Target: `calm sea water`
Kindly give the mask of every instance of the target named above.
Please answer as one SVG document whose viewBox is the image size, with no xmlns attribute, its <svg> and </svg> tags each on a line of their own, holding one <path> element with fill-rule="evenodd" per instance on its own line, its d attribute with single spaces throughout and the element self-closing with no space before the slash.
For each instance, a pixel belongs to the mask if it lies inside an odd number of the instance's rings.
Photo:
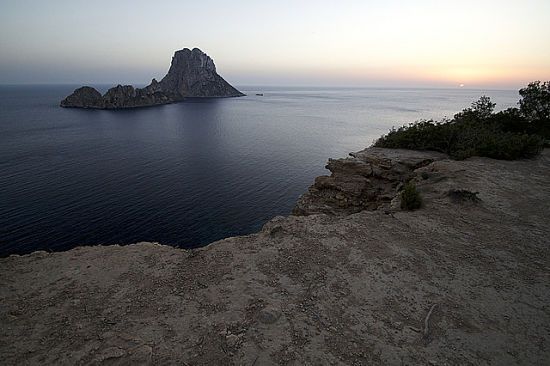
<svg viewBox="0 0 550 366">
<path fill-rule="evenodd" d="M 273 216 L 288 214 L 296 201 L 318 175 L 325 174 L 324 166 L 328 157 L 341 157 L 368 146 L 391 127 L 423 118 L 450 117 L 485 93 L 491 97 L 499 109 L 515 105 L 519 95 L 514 91 L 446 90 L 436 89 L 392 89 L 240 88 L 250 96 L 230 99 L 192 100 L 183 103 L 144 109 L 113 111 L 95 111 L 59 108 L 58 102 L 77 86 L 1 86 L 0 91 L 0 256 L 37 250 L 64 250 L 80 245 L 126 243 L 153 241 L 184 247 L 201 246 L 221 238 L 255 232 Z"/>
</svg>

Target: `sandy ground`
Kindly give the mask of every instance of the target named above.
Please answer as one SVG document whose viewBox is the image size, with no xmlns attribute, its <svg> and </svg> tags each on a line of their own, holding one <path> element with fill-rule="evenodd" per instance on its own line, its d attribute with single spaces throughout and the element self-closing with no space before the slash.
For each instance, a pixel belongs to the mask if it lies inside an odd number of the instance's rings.
<svg viewBox="0 0 550 366">
<path fill-rule="evenodd" d="M 459 162 L 443 160 L 418 169 L 418 182 L 426 206 L 415 212 L 365 211 L 346 216 L 323 215 L 278 217 L 269 222 L 260 233 L 222 240 L 199 250 L 183 250 L 146 242 L 128 246 L 83 247 L 60 253 L 37 253 L 0 259 L 0 363 L 7 365 L 44 364 L 72 364 L 283 365 L 547 365 L 550 359 L 550 150 L 535 160 L 508 162 L 477 158 Z M 478 192 L 479 202 L 454 200 L 446 193 L 453 188 Z"/>
</svg>

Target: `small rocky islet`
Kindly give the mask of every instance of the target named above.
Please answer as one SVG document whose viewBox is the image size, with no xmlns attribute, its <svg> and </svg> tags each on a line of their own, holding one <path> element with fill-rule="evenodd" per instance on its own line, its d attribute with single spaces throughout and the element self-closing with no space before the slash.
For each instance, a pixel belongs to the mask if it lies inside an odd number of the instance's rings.
<svg viewBox="0 0 550 366">
<path fill-rule="evenodd" d="M 60 107 L 98 109 L 122 109 L 160 105 L 178 102 L 191 97 L 238 97 L 244 95 L 221 77 L 216 71 L 216 67 L 212 59 L 198 48 L 191 49 L 185 48 L 174 53 L 168 74 L 159 82 L 154 78 L 148 86 L 141 88 L 136 88 L 131 85 L 118 85 L 110 89 L 103 95 L 93 87 L 84 86 L 77 89 L 60 103 Z"/>
</svg>

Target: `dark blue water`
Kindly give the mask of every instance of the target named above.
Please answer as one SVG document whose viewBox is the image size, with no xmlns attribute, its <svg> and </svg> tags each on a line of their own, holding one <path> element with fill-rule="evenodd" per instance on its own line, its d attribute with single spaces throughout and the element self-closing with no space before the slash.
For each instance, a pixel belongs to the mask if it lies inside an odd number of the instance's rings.
<svg viewBox="0 0 550 366">
<path fill-rule="evenodd" d="M 325 174 L 324 165 L 328 157 L 341 157 L 370 145 L 373 140 L 392 126 L 422 118 L 439 118 L 452 115 L 483 94 L 490 95 L 500 108 L 514 105 L 519 97 L 515 91 L 355 89 L 240 88 L 252 96 L 231 99 L 191 100 L 183 103 L 144 109 L 113 111 L 94 111 L 59 108 L 57 103 L 76 86 L 1 86 L 0 91 L 0 255 L 38 250 L 65 250 L 78 245 L 128 243 L 151 241 L 185 247 L 200 246 L 221 238 L 255 232 L 272 217 L 289 213 L 300 194 L 304 193 L 316 175 Z M 265 96 L 254 96 L 261 91 Z"/>
</svg>

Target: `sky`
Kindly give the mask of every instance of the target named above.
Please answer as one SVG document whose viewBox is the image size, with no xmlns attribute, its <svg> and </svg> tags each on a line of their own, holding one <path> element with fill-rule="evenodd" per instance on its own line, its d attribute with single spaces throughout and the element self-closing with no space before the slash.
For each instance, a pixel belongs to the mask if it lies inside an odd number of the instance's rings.
<svg viewBox="0 0 550 366">
<path fill-rule="evenodd" d="M 0 0 L 0 84 L 39 83 L 103 84 L 147 84 L 154 77 L 160 80 L 166 73 L 175 49 L 198 47 L 212 57 L 220 74 L 234 85 L 406 87 L 447 87 L 518 88 L 533 80 L 550 80 L 550 0 L 482 0 L 440 1 L 302 0 L 200 0 L 135 1 L 71 0 Z"/>
</svg>

